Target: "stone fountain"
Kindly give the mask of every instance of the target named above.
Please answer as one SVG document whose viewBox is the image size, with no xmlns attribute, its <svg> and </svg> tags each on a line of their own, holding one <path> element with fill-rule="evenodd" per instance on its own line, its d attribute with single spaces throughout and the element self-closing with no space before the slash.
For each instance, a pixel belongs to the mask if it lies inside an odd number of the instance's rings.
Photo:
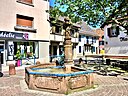
<svg viewBox="0 0 128 96">
<path fill-rule="evenodd" d="M 71 28 L 71 23 L 69 18 L 65 18 L 64 21 L 65 21 L 64 24 L 63 29 L 64 27 L 65 32 L 64 45 L 64 53 L 65 61 L 64 59 L 65 64 L 64 62 L 66 72 L 71 72 L 71 66 L 73 65 L 73 61 L 72 50 L 72 44 L 71 39 L 70 28 L 71 30 L 70 26 Z"/>
<path fill-rule="evenodd" d="M 56 66 L 56 64 L 54 63 L 47 63 L 43 64 L 35 65 L 28 67 L 25 68 L 25 80 L 27 84 L 30 89 L 46 91 L 58 93 L 64 94 L 68 94 L 79 90 L 83 90 L 87 88 L 89 88 L 93 86 L 93 71 L 91 70 L 87 70 L 77 67 L 73 66 L 72 46 L 71 42 L 70 29 L 71 23 L 69 19 L 65 17 L 64 22 L 65 20 L 63 28 L 65 29 L 64 47 L 64 54 L 65 58 L 64 63 L 65 61 L 64 66 Z"/>
</svg>

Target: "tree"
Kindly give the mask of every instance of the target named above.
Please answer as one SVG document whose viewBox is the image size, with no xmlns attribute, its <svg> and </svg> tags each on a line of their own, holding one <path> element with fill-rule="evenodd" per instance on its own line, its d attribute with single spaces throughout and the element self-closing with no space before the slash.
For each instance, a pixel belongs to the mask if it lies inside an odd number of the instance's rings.
<svg viewBox="0 0 128 96">
<path fill-rule="evenodd" d="M 55 5 L 54 7 L 50 9 L 50 13 L 51 17 L 58 18 L 56 17 L 63 16 L 68 16 L 71 20 L 71 21 L 75 23 L 82 20 L 86 22 L 91 26 L 94 27 L 112 23 L 115 24 L 117 24 L 123 27 L 127 30 L 128 30 L 128 5 L 127 0 L 55 0 Z"/>
</svg>

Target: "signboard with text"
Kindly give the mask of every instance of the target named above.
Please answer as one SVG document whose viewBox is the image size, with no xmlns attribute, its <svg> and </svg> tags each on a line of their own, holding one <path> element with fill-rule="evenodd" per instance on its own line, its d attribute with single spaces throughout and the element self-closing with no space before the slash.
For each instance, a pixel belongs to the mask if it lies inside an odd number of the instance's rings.
<svg viewBox="0 0 128 96">
<path fill-rule="evenodd" d="M 13 39 L 19 39 L 28 40 L 28 33 L 22 33 L 10 32 L 4 31 L 0 31 L 0 38 L 4 38 Z"/>
</svg>

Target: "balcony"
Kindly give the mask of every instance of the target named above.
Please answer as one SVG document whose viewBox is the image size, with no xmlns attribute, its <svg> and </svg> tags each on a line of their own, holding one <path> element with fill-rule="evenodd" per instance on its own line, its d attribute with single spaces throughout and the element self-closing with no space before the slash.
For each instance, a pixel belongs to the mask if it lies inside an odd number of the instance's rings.
<svg viewBox="0 0 128 96">
<path fill-rule="evenodd" d="M 72 41 L 71 39 L 72 43 L 78 43 L 79 41 L 79 39 L 74 37 L 72 37 Z"/>
<path fill-rule="evenodd" d="M 55 41 L 64 42 L 64 40 L 65 36 L 64 35 L 56 34 L 50 34 L 50 41 Z M 72 37 L 72 41 L 71 39 L 72 43 L 78 43 L 78 41 L 79 43 L 78 38 Z"/>
<path fill-rule="evenodd" d="M 59 34 L 50 34 L 50 41 L 56 41 L 63 42 L 64 40 L 64 36 Z"/>
</svg>

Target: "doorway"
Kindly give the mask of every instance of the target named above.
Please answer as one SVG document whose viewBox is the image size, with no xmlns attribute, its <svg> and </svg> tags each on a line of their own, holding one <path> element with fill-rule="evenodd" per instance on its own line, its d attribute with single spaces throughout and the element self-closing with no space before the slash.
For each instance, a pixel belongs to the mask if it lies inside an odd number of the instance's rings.
<svg viewBox="0 0 128 96">
<path fill-rule="evenodd" d="M 53 46 L 53 55 L 57 55 L 57 46 Z"/>
<path fill-rule="evenodd" d="M 4 64 L 4 42 L 0 41 L 0 64 Z"/>
</svg>

